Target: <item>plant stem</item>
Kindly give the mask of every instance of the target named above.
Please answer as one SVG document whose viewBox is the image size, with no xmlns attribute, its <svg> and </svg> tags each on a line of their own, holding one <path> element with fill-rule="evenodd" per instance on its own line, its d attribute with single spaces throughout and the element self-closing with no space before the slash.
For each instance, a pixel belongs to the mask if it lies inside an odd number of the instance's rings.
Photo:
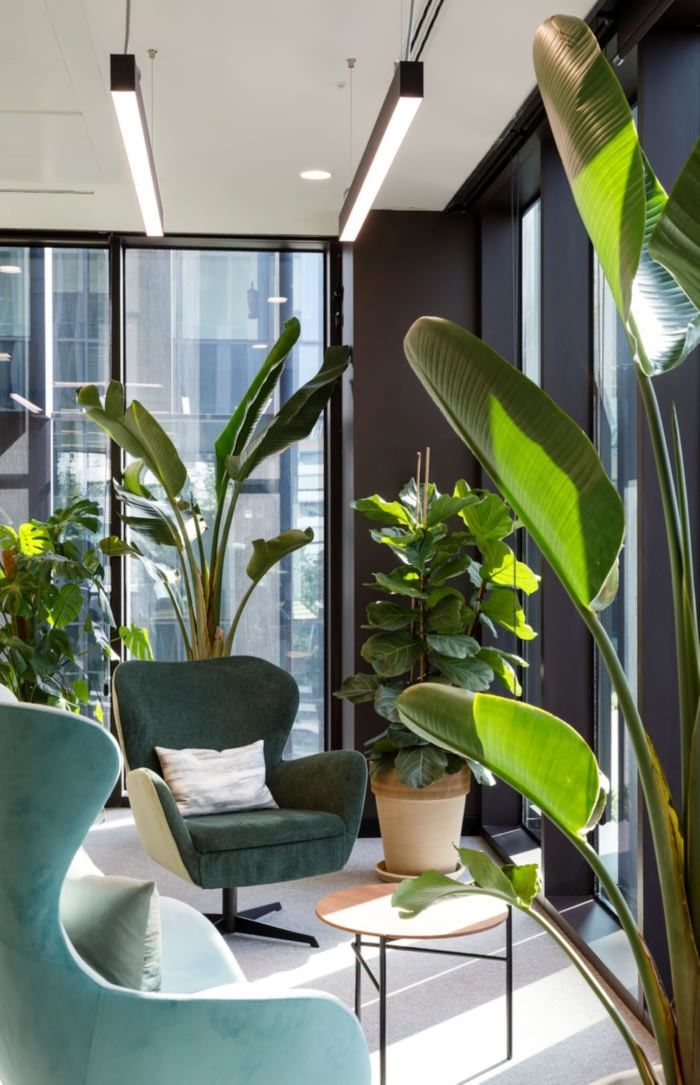
<svg viewBox="0 0 700 1085">
<path fill-rule="evenodd" d="M 667 537 L 672 586 L 677 663 L 681 744 L 681 779 L 683 783 L 683 808 L 686 804 L 686 789 L 690 746 L 697 707 L 697 697 L 693 700 L 691 671 L 693 660 L 688 645 L 683 620 L 683 542 L 678 501 L 669 452 L 658 403 L 651 378 L 646 375 L 639 364 L 635 366 L 642 399 L 645 409 L 656 465 Z M 694 664 L 697 671 L 697 657 Z"/>
<path fill-rule="evenodd" d="M 667 1085 L 682 1085 L 683 1080 L 680 1076 L 677 1030 L 670 1004 L 651 954 L 639 931 L 636 922 L 620 889 L 599 855 L 587 842 L 574 834 L 566 833 L 567 837 L 590 865 L 607 894 L 630 944 L 643 988 L 656 1041 L 658 1045 Z"/>
<path fill-rule="evenodd" d="M 658 1079 L 643 1049 L 629 1027 L 623 1015 L 613 1000 L 571 943 L 566 939 L 555 925 L 548 918 L 533 907 L 525 912 L 544 929 L 569 958 L 579 973 L 599 1000 L 622 1036 L 631 1053 L 641 1078 L 643 1085 L 659 1085 Z"/>
<path fill-rule="evenodd" d="M 209 626 L 215 630 L 220 625 L 220 611 L 223 576 L 229 536 L 235 511 L 241 491 L 242 482 L 236 481 L 231 496 L 222 532 L 217 531 L 216 542 L 217 546 L 216 555 L 212 554 L 212 563 L 215 568 L 215 573 L 212 569 L 212 579 L 210 597 Z"/>
<path fill-rule="evenodd" d="M 242 598 L 224 642 L 224 655 L 230 655 L 235 634 L 243 612 L 247 603 L 259 581 L 257 580 L 252 582 Z"/>
<path fill-rule="evenodd" d="M 652 834 L 661 890 L 676 1006 L 680 1024 L 693 998 L 694 985 L 697 981 L 697 952 L 689 913 L 682 858 L 682 842 L 678 836 L 677 821 L 666 779 L 643 726 L 634 698 L 615 650 L 598 617 L 586 607 L 577 604 L 580 613 L 593 636 L 610 676 L 635 754 L 637 766 Z M 586 843 L 573 842 L 585 854 L 609 893 L 630 941 L 639 965 L 638 951 L 641 941 L 635 922 L 617 886 L 594 851 Z M 647 998 L 656 1037 L 661 1050 L 669 1025 L 668 1016 L 659 999 L 659 983 L 647 984 L 651 976 L 640 968 L 640 974 Z M 672 1078 L 668 1050 L 663 1060 L 668 1085 L 679 1081 L 677 1068 Z"/>
</svg>

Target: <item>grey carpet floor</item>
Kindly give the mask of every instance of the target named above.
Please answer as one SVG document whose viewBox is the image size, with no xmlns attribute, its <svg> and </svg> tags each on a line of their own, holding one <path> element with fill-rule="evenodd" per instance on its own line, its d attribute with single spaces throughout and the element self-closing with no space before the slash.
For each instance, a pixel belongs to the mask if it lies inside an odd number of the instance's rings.
<svg viewBox="0 0 700 1085">
<path fill-rule="evenodd" d="M 505 1062 L 505 1016 L 504 967 L 498 963 L 412 953 L 388 955 L 388 1073 L 389 1085 L 458 1085 L 492 1082 L 505 1085 L 589 1085 L 599 1077 L 633 1065 L 628 1049 L 591 991 L 563 953 L 530 917 L 517 913 L 514 918 L 514 1059 Z M 341 872 L 305 880 L 240 890 L 238 907 L 245 908 L 279 899 L 283 910 L 270 916 L 271 922 L 316 935 L 320 948 L 231 935 L 227 941 L 250 982 L 272 980 L 281 987 L 309 987 L 329 992 L 352 1005 L 354 969 L 349 934 L 326 926 L 315 917 L 314 904 L 325 893 L 377 880 L 372 868 L 381 857 L 380 840 L 359 839 L 347 867 Z M 220 911 L 220 894 L 190 886 L 153 863 L 143 852 L 129 812 L 113 810 L 90 831 L 85 847 L 102 871 L 156 880 L 160 893 L 176 897 L 203 911 Z M 376 992 L 366 980 L 364 992 L 362 1022 L 372 1056 L 374 1075 L 378 1081 L 378 1021 Z M 445 940 L 441 946 L 487 953 L 504 952 L 504 926 L 470 938 L 470 945 Z M 636 1034 L 652 1054 L 654 1048 L 647 1033 L 631 1015 L 627 1016 Z M 469 846 L 484 846 L 480 840 L 469 840 Z"/>
</svg>

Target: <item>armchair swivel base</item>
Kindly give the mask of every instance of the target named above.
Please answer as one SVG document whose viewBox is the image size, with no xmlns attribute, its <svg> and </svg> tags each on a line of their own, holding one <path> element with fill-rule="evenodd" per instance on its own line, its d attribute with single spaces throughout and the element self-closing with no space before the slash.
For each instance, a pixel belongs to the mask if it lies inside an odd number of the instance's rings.
<svg viewBox="0 0 700 1085">
<path fill-rule="evenodd" d="M 313 936 L 264 923 L 256 922 L 259 918 L 282 908 L 279 901 L 238 912 L 237 907 L 237 888 L 224 888 L 222 899 L 222 914 L 207 913 L 206 917 L 214 924 L 221 934 L 243 934 L 296 942 L 307 944 L 314 948 L 318 948 L 318 942 Z"/>
</svg>

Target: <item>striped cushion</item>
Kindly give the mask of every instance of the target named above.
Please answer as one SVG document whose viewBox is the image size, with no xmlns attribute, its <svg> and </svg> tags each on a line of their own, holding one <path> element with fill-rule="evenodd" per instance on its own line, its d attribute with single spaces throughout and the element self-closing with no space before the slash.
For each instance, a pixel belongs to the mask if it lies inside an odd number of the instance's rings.
<svg viewBox="0 0 700 1085">
<path fill-rule="evenodd" d="M 156 751 L 161 763 L 164 778 L 174 797 L 182 815 L 199 815 L 278 807 L 265 783 L 264 743 L 262 739 L 245 746 L 219 751 L 208 749 L 174 750 L 156 746 Z"/>
</svg>

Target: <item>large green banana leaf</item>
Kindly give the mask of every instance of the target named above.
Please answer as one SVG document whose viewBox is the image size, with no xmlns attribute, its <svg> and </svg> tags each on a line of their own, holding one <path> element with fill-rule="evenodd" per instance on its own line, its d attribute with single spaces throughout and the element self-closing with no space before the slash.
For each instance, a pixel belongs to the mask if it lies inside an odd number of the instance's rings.
<svg viewBox="0 0 700 1085">
<path fill-rule="evenodd" d="M 83 386 L 78 390 L 77 401 L 86 411 L 87 415 L 103 429 L 124 451 L 138 459 L 142 460 L 155 477 L 161 482 L 169 496 L 176 497 L 182 490 L 187 480 L 187 472 L 171 439 L 153 416 L 139 401 L 135 400 L 126 409 L 124 387 L 118 382 L 110 380 L 103 405 L 96 385 Z"/>
<path fill-rule="evenodd" d="M 425 387 L 515 511 L 575 601 L 584 606 L 599 609 L 611 602 L 617 582 L 617 561 L 624 534 L 624 518 L 620 497 L 605 473 L 597 453 L 587 436 L 546 394 L 476 336 L 446 320 L 424 316 L 414 323 L 405 339 L 406 356 Z"/>
<path fill-rule="evenodd" d="M 294 393 L 282 407 L 269 424 L 252 438 L 240 454 L 233 453 L 226 457 L 226 467 L 230 477 L 235 481 L 242 482 L 266 458 L 279 454 L 296 442 L 308 436 L 326 405 L 339 379 L 349 363 L 350 357 L 350 348 L 345 346 L 334 346 L 326 350 L 323 364 L 314 377 Z"/>
<path fill-rule="evenodd" d="M 663 372 L 680 363 L 700 340 L 700 313 L 665 265 L 656 262 L 648 251 L 651 237 L 664 212 L 668 198 L 641 151 L 634 118 L 621 87 L 590 29 L 583 21 L 571 16 L 555 15 L 539 27 L 534 44 L 534 62 L 538 82 L 555 140 L 580 214 L 597 253 L 626 328 L 635 358 L 649 376 Z M 676 214 L 674 221 L 676 235 L 685 229 L 686 218 Z"/>
<path fill-rule="evenodd" d="M 668 268 L 696 306 L 700 306 L 700 139 L 698 139 L 692 152 L 675 183 L 651 238 L 649 247 L 651 256 Z"/>
<path fill-rule="evenodd" d="M 285 322 L 283 331 L 245 393 L 228 423 L 215 442 L 216 462 L 216 480 L 218 489 L 226 475 L 225 460 L 231 454 L 240 455 L 253 432 L 267 401 L 277 385 L 285 366 L 288 356 L 299 337 L 301 328 L 297 317 Z"/>
<path fill-rule="evenodd" d="M 595 826 L 604 809 L 608 785 L 589 746 L 567 723 L 543 710 L 519 701 L 482 693 L 474 693 L 437 683 L 425 682 L 406 688 L 397 699 L 397 707 L 402 722 L 413 732 L 448 751 L 479 762 L 536 804 L 546 816 L 570 833 L 583 837 Z"/>
</svg>

